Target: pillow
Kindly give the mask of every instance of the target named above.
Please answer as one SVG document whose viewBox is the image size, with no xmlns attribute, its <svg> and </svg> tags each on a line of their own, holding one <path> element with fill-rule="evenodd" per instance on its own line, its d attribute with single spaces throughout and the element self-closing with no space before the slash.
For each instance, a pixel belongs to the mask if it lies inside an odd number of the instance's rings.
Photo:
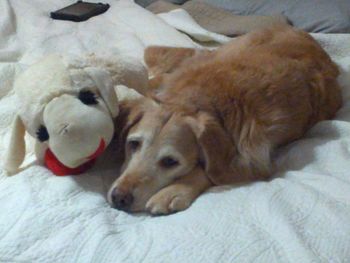
<svg viewBox="0 0 350 263">
<path fill-rule="evenodd" d="M 135 0 L 135 4 L 136 3 L 144 7 L 145 7 L 156 1 L 157 0 Z M 166 1 L 174 4 L 182 4 L 186 2 L 188 0 L 168 0 Z"/>
<path fill-rule="evenodd" d="M 272 15 L 281 14 L 287 17 L 294 26 L 309 32 L 345 33 L 350 33 L 350 0 L 276 0 L 274 1 L 268 0 L 196 0 L 226 9 L 235 14 L 240 15 Z"/>
</svg>

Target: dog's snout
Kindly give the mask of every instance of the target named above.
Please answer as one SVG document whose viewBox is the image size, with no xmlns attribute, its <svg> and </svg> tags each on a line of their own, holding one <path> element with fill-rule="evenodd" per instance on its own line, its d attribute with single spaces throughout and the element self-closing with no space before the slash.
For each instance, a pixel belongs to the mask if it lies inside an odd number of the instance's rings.
<svg viewBox="0 0 350 263">
<path fill-rule="evenodd" d="M 118 209 L 119 210 L 127 211 L 130 207 L 133 202 L 134 198 L 132 194 L 130 193 L 125 193 L 117 189 L 114 189 L 111 195 L 111 200 L 114 208 Z"/>
</svg>

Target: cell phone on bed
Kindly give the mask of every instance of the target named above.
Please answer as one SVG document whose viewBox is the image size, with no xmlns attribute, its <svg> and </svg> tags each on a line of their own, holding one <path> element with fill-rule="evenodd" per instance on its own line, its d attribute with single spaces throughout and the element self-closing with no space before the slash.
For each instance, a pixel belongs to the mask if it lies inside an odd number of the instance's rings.
<svg viewBox="0 0 350 263">
<path fill-rule="evenodd" d="M 105 12 L 109 9 L 110 5 L 109 4 L 97 3 L 93 3 L 87 2 L 79 1 L 76 3 L 68 6 L 58 10 L 50 13 L 50 17 L 53 19 L 62 20 L 67 20 L 77 22 L 85 21 L 90 18 L 94 16 L 96 16 Z"/>
</svg>

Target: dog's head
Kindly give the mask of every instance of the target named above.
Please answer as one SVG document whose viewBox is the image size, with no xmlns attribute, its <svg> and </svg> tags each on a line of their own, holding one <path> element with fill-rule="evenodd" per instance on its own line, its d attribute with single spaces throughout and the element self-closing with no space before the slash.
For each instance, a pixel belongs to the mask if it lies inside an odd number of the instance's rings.
<svg viewBox="0 0 350 263">
<path fill-rule="evenodd" d="M 204 169 L 210 180 L 215 184 L 224 180 L 227 175 L 226 168 L 232 158 L 232 152 L 231 141 L 217 121 L 205 113 L 201 113 L 193 115 L 171 111 L 149 99 L 144 98 L 130 104 L 121 104 L 121 115 L 126 114 L 120 138 L 125 146 L 125 158 L 121 176 L 112 185 L 108 194 L 108 200 L 113 207 L 127 211 L 143 211 L 149 198 L 162 188 L 170 184 L 179 178 L 189 173 L 195 168 L 199 166 Z"/>
</svg>

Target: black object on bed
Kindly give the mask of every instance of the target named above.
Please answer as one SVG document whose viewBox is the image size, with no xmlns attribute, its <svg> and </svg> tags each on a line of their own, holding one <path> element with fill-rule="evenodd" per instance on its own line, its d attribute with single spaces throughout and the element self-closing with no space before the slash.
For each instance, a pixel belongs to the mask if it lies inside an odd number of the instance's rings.
<svg viewBox="0 0 350 263">
<path fill-rule="evenodd" d="M 94 16 L 96 16 L 105 12 L 109 9 L 110 5 L 109 4 L 97 3 L 92 3 L 80 1 L 76 3 L 68 6 L 58 10 L 50 13 L 51 18 L 59 20 L 67 20 L 77 22 L 85 21 Z"/>
</svg>

